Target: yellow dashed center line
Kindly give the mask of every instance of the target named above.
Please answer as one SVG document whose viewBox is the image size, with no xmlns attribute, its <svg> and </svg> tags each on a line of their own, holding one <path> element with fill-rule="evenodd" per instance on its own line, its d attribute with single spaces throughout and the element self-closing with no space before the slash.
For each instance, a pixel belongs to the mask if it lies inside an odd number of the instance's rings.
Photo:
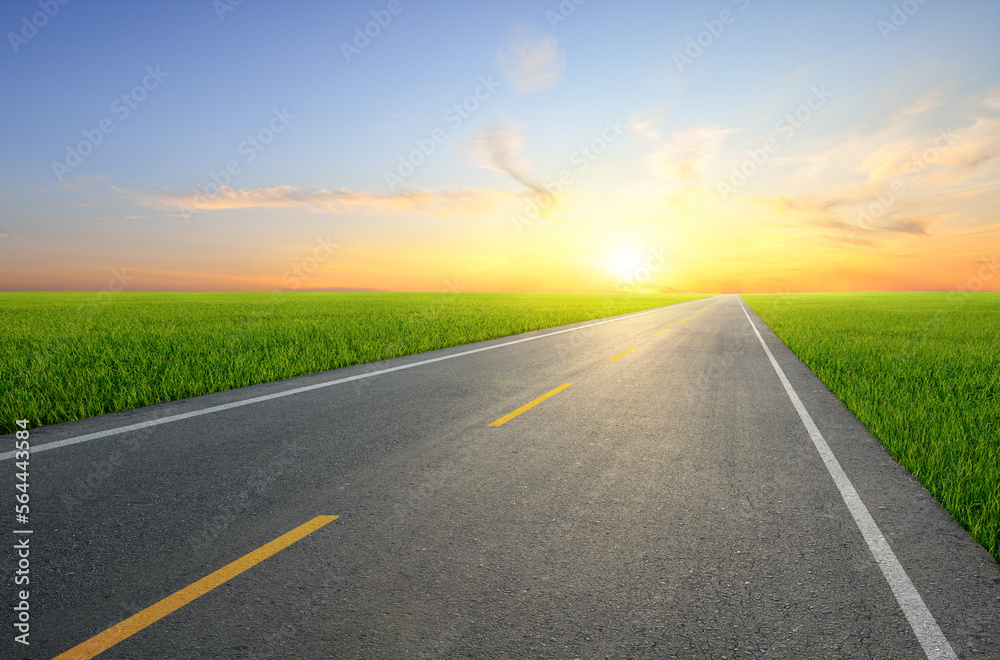
<svg viewBox="0 0 1000 660">
<path fill-rule="evenodd" d="M 686 317 L 679 322 L 682 323 L 688 320 L 689 320 L 690 317 Z"/>
<path fill-rule="evenodd" d="M 613 357 L 608 360 L 610 361 L 614 361 L 633 351 L 638 348 L 638 345 L 632 347 Z"/>
<path fill-rule="evenodd" d="M 654 336 L 658 336 L 670 330 L 670 328 L 664 328 L 666 329 L 662 330 L 654 335 Z"/>
<path fill-rule="evenodd" d="M 201 579 L 82 643 L 57 656 L 54 660 L 87 660 L 99 654 L 208 592 L 338 518 L 322 514 Z"/>
<path fill-rule="evenodd" d="M 572 385 L 574 383 L 564 383 L 558 387 L 504 416 L 489 424 L 488 426 L 497 427 L 516 417 Z"/>
</svg>

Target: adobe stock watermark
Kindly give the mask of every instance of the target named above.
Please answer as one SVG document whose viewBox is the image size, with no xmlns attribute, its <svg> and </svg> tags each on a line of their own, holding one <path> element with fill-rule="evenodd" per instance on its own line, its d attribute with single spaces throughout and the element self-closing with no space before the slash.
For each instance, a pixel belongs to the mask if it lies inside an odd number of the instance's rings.
<svg viewBox="0 0 1000 660">
<path fill-rule="evenodd" d="M 1000 270 L 1000 263 L 996 259 L 996 254 L 978 259 L 979 267 L 976 273 L 968 277 L 964 284 L 951 289 L 946 296 L 945 307 L 938 309 L 934 316 L 924 321 L 909 337 L 906 342 L 900 349 L 889 354 L 891 368 L 898 373 L 912 360 L 924 353 L 927 344 L 939 334 L 946 323 L 950 322 L 953 318 L 967 303 L 971 296 L 982 291 L 986 283 L 993 279 Z"/>
<path fill-rule="evenodd" d="M 225 504 L 219 507 L 218 512 L 210 518 L 205 517 L 199 529 L 187 538 L 191 551 L 196 554 L 206 545 L 214 541 L 221 535 L 236 521 L 245 516 L 255 505 L 266 497 L 274 482 L 281 483 L 280 479 L 295 462 L 303 451 L 297 440 L 282 438 L 282 443 L 276 452 L 276 458 L 271 459 L 265 466 L 258 468 L 248 476 L 242 489 L 228 495 Z"/>
<path fill-rule="evenodd" d="M 926 4 L 927 0 L 905 0 L 899 4 L 893 3 L 889 20 L 881 19 L 877 20 L 877 26 L 882 36 L 884 41 L 888 41 L 892 33 L 899 31 L 900 28 L 907 23 L 910 17 L 917 13 L 921 5 Z"/>
<path fill-rule="evenodd" d="M 278 306 L 286 300 L 288 292 L 297 289 L 317 271 L 322 263 L 329 259 L 341 244 L 333 242 L 332 237 L 328 235 L 324 238 L 318 238 L 310 256 L 303 257 L 299 262 L 288 267 L 282 274 L 282 283 L 288 288 L 276 288 L 271 290 L 266 298 L 255 302 L 250 312 L 233 320 L 226 341 L 225 350 L 230 353 L 238 353 L 245 349 L 248 341 L 252 344 L 254 331 L 263 327 L 266 321 L 271 318 Z"/>
<path fill-rule="evenodd" d="M 1000 262 L 998 262 L 995 254 L 988 257 L 985 256 L 977 262 L 980 264 L 976 274 L 968 277 L 964 285 L 955 289 L 959 293 L 977 293 L 982 291 L 985 283 L 993 279 L 1000 270 Z"/>
<path fill-rule="evenodd" d="M 456 275 L 449 279 L 445 279 L 443 286 L 436 300 L 432 303 L 424 306 L 408 315 L 406 320 L 402 325 L 407 329 L 397 338 L 397 344 L 404 350 L 413 346 L 414 337 L 426 336 L 434 323 L 453 303 L 457 302 L 462 293 L 467 289 L 460 282 Z"/>
<path fill-rule="evenodd" d="M 330 258 L 341 244 L 333 242 L 330 236 L 318 240 L 311 256 L 304 257 L 299 264 L 293 266 L 284 272 L 282 276 L 282 283 L 289 288 L 296 289 L 317 270 L 320 264 Z"/>
<path fill-rule="evenodd" d="M 561 0 L 555 10 L 550 9 L 545 11 L 545 17 L 549 25 L 551 30 L 555 31 L 558 24 L 566 21 L 569 17 L 573 15 L 579 6 L 583 4 L 587 0 Z"/>
<path fill-rule="evenodd" d="M 642 293 L 647 284 L 633 278 L 629 280 L 618 279 L 614 281 L 612 296 L 605 297 L 598 312 L 593 316 L 596 320 L 631 312 L 624 308 L 624 304 Z M 561 358 L 565 355 L 565 359 L 575 358 L 583 347 L 590 346 L 590 340 L 602 332 L 597 325 L 586 324 L 575 331 L 563 335 L 563 339 L 555 344 L 554 349 Z M 648 281 L 659 286 L 666 291 L 666 289 L 652 278 L 652 274 L 661 271 L 666 264 L 665 251 L 662 245 L 642 253 L 646 255 L 643 265 L 637 268 L 638 274 L 648 277 Z M 649 271 L 644 273 L 643 268 Z"/>
<path fill-rule="evenodd" d="M 226 14 L 233 12 L 242 2 L 242 0 L 213 0 L 213 7 L 220 21 L 221 22 L 225 20 Z"/>
<path fill-rule="evenodd" d="M 768 161 L 771 155 L 778 151 L 780 145 L 793 137 L 796 131 L 812 118 L 815 112 L 824 107 L 833 94 L 826 88 L 824 83 L 810 88 L 811 93 L 804 102 L 792 112 L 788 112 L 775 123 L 775 130 L 781 138 L 768 137 L 758 147 L 746 149 L 747 158 L 738 165 L 732 165 L 728 181 L 717 181 L 716 186 L 724 201 L 729 201 L 729 196 L 734 194 L 752 178 Z"/>
<path fill-rule="evenodd" d="M 100 314 L 113 295 L 122 292 L 136 276 L 129 273 L 126 267 L 115 268 L 110 271 L 110 277 L 106 287 L 101 289 L 77 308 L 75 316 L 64 323 L 58 333 L 54 332 L 50 334 L 46 343 L 35 351 L 21 376 L 26 378 L 35 373 L 45 370 L 53 360 L 69 349 L 76 338 L 90 331 L 95 318 Z"/>
<path fill-rule="evenodd" d="M 116 121 L 110 117 L 105 117 L 98 122 L 97 127 L 81 130 L 84 139 L 73 145 L 66 145 L 66 157 L 61 161 L 52 161 L 51 165 L 54 175 L 61 184 L 65 176 L 72 173 L 104 141 L 105 137 L 116 129 Z M 146 74 L 138 85 L 115 99 L 110 105 L 110 111 L 117 116 L 117 123 L 125 121 L 147 97 L 148 93 L 158 88 L 164 79 L 171 75 L 161 70 L 160 65 L 146 67 Z"/>
<path fill-rule="evenodd" d="M 286 106 L 281 109 L 273 108 L 271 116 L 262 128 L 239 143 L 236 150 L 243 159 L 229 159 L 222 169 L 208 171 L 211 182 L 198 186 L 193 193 L 190 206 L 182 206 L 180 210 L 187 223 L 193 214 L 210 206 L 211 200 L 219 196 L 224 188 L 243 172 L 243 165 L 251 163 L 270 145 L 277 135 L 284 131 L 296 115 L 289 113 Z"/>
<path fill-rule="evenodd" d="M 434 324 L 450 305 L 458 301 L 461 293 L 468 289 L 460 283 L 457 275 L 445 280 L 437 299 L 408 314 L 405 320 L 399 324 L 397 332 L 390 341 L 384 342 L 381 360 L 413 354 L 419 347 L 420 339 L 428 336 Z M 369 378 L 360 378 L 349 382 L 356 395 L 360 395 L 371 382 Z M 370 362 L 357 366 L 361 374 L 367 374 L 385 367 L 381 362 Z"/>
<path fill-rule="evenodd" d="M 102 460 L 95 459 L 91 460 L 89 469 L 81 465 L 77 466 L 73 485 L 63 484 L 61 491 L 61 499 L 67 514 L 72 515 L 79 509 L 100 495 L 102 486 L 124 463 L 127 458 L 143 447 L 142 441 L 152 435 L 152 426 L 123 435 L 119 440 L 117 446 L 113 446 Z"/>
<path fill-rule="evenodd" d="M 420 345 L 422 339 L 429 337 L 435 323 L 440 324 L 440 318 L 451 305 L 459 300 L 462 293 L 467 290 L 456 275 L 445 279 L 442 287 L 436 299 L 407 314 L 405 320 L 398 324 L 397 330 L 390 340 L 383 343 L 380 360 L 390 359 L 429 349 Z M 355 394 L 360 395 L 372 381 L 367 378 L 360 378 L 350 382 Z M 380 361 L 357 365 L 361 374 L 367 374 L 385 367 Z"/>
<path fill-rule="evenodd" d="M 398 15 L 404 10 L 400 0 L 390 0 L 384 9 L 370 11 L 370 13 L 374 20 L 366 22 L 363 26 L 355 26 L 353 43 L 341 42 L 340 47 L 342 53 L 348 63 L 364 49 L 370 45 L 392 21 L 394 16 Z"/>
<path fill-rule="evenodd" d="M 280 655 L 287 642 L 295 639 L 304 629 L 313 627 L 312 621 L 320 612 L 327 612 L 330 605 L 336 597 L 337 592 L 341 591 L 346 581 L 343 576 L 332 571 L 322 571 L 326 578 L 323 583 L 313 588 L 316 582 L 311 582 L 308 590 L 304 589 L 296 603 L 282 610 L 284 622 L 277 617 L 269 622 L 268 633 L 264 636 L 260 645 L 255 644 L 253 650 L 243 657 L 247 660 L 271 660 Z"/>
<path fill-rule="evenodd" d="M 946 130 L 938 128 L 938 133 L 931 146 L 919 153 L 913 155 L 902 170 L 902 176 L 893 180 L 858 212 L 855 223 L 859 228 L 867 230 L 875 227 L 875 221 L 884 217 L 890 210 L 922 176 L 927 169 L 937 162 L 941 154 L 954 144 L 957 136 L 950 127 Z M 855 235 L 854 230 L 847 226 L 848 239 L 853 239 Z"/>
<path fill-rule="evenodd" d="M 607 151 L 609 145 L 617 140 L 625 130 L 625 123 L 619 118 L 605 120 L 604 126 L 598 135 L 572 152 L 569 161 L 573 168 L 563 168 L 554 179 L 544 180 L 542 186 L 546 192 L 538 192 L 530 198 L 522 211 L 511 215 L 511 222 L 519 235 L 525 228 L 543 217 L 543 213 L 555 203 L 558 197 L 574 182 L 575 176 L 587 170 L 591 164 Z"/>
<path fill-rule="evenodd" d="M 618 273 L 617 287 L 622 288 L 639 289 L 651 283 L 659 285 L 654 275 L 663 270 L 666 265 L 666 254 L 662 245 L 657 247 L 648 249 L 636 255 L 634 267 L 630 271 Z"/>
<path fill-rule="evenodd" d="M 437 151 L 438 147 L 448 140 L 449 134 L 444 128 L 438 127 L 431 131 L 427 137 L 414 140 L 416 148 L 404 156 L 399 156 L 396 171 L 384 170 L 384 176 L 386 183 L 390 190 L 395 191 L 424 164 Z M 478 110 L 484 102 L 491 98 L 501 83 L 495 80 L 492 74 L 478 77 L 478 84 L 473 91 L 444 111 L 441 119 L 452 131 L 456 130 Z"/>
<path fill-rule="evenodd" d="M 736 22 L 737 14 L 731 9 L 727 8 L 722 10 L 717 18 L 703 21 L 705 29 L 692 36 L 688 36 L 685 48 L 681 51 L 674 51 L 672 57 L 679 73 L 683 73 L 685 67 L 694 63 L 723 33 L 726 27 Z M 746 10 L 751 0 L 731 0 L 742 11 Z"/>
<path fill-rule="evenodd" d="M 17 33 L 9 31 L 7 37 L 15 54 L 19 54 L 21 47 L 25 45 L 39 33 L 60 11 L 60 6 L 66 5 L 71 0 L 39 0 L 38 5 L 41 10 L 32 14 L 30 18 L 26 16 L 22 17 L 21 28 Z"/>
</svg>

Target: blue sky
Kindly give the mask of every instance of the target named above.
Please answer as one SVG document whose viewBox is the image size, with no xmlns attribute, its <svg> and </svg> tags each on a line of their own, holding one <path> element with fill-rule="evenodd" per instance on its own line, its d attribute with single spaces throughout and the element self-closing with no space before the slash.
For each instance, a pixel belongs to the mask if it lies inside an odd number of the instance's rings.
<svg viewBox="0 0 1000 660">
<path fill-rule="evenodd" d="M 0 191 L 0 289 L 99 289 L 114 268 L 130 268 L 134 290 L 181 289 L 270 290 L 323 240 L 339 244 L 304 286 L 437 291 L 448 278 L 460 278 L 470 290 L 579 290 L 629 254 L 664 253 L 655 284 L 673 290 L 769 290 L 955 288 L 979 271 L 984 242 L 995 239 L 1000 100 L 1000 2 L 582 2 L 287 2 L 246 0 L 231 8 L 225 0 L 17 2 L 0 2 L 3 158 Z M 861 223 L 859 214 L 924 152 L 934 157 L 874 221 Z M 770 137 L 780 146 L 735 194 L 722 197 L 719 184 Z M 573 180 L 530 227 L 517 224 L 538 188 L 565 171 Z M 391 188 L 385 177 L 436 131 L 441 140 L 401 186 Z M 623 127 L 583 171 L 573 155 L 601 136 L 609 121 Z M 342 50 L 377 17 L 392 19 L 348 59 Z M 78 164 L 67 160 L 67 149 L 99 133 L 102 120 L 111 128 Z M 775 130 L 784 115 L 805 106 L 816 106 L 791 136 Z M 939 130 L 952 128 L 962 138 L 927 153 Z M 464 102 L 475 109 L 459 120 L 448 109 Z M 701 51 L 686 50 L 700 37 Z"/>
</svg>

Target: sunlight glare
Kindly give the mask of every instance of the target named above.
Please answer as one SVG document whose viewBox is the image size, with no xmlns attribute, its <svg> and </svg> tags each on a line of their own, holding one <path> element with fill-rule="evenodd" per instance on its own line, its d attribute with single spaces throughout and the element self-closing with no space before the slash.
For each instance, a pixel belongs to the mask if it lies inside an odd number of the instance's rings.
<svg viewBox="0 0 1000 660">
<path fill-rule="evenodd" d="M 644 266 L 644 261 L 642 256 L 638 250 L 630 246 L 622 244 L 607 256 L 607 264 L 612 273 L 621 280 L 632 280 Z"/>
</svg>

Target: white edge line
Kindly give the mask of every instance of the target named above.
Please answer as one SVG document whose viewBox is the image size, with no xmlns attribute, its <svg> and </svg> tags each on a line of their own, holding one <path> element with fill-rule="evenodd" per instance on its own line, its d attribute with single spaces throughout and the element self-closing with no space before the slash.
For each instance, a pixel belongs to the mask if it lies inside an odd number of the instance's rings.
<svg viewBox="0 0 1000 660">
<path fill-rule="evenodd" d="M 759 332 L 744 306 L 742 299 L 738 298 L 742 309 L 766 353 L 786 392 L 810 436 L 896 598 L 927 657 L 932 660 L 957 660 L 957 656 L 861 499 L 853 485 L 841 466 Z"/>
<path fill-rule="evenodd" d="M 442 361 L 529 341 L 575 331 L 642 315 L 663 311 L 705 299 L 692 300 L 630 314 L 585 325 L 469 350 L 369 372 L 275 393 L 260 396 L 169 416 L 50 442 L 31 447 L 30 452 L 33 454 L 101 438 L 200 416 L 331 386 Z M 16 451 L 0 452 L 0 461 L 14 458 Z"/>
</svg>

